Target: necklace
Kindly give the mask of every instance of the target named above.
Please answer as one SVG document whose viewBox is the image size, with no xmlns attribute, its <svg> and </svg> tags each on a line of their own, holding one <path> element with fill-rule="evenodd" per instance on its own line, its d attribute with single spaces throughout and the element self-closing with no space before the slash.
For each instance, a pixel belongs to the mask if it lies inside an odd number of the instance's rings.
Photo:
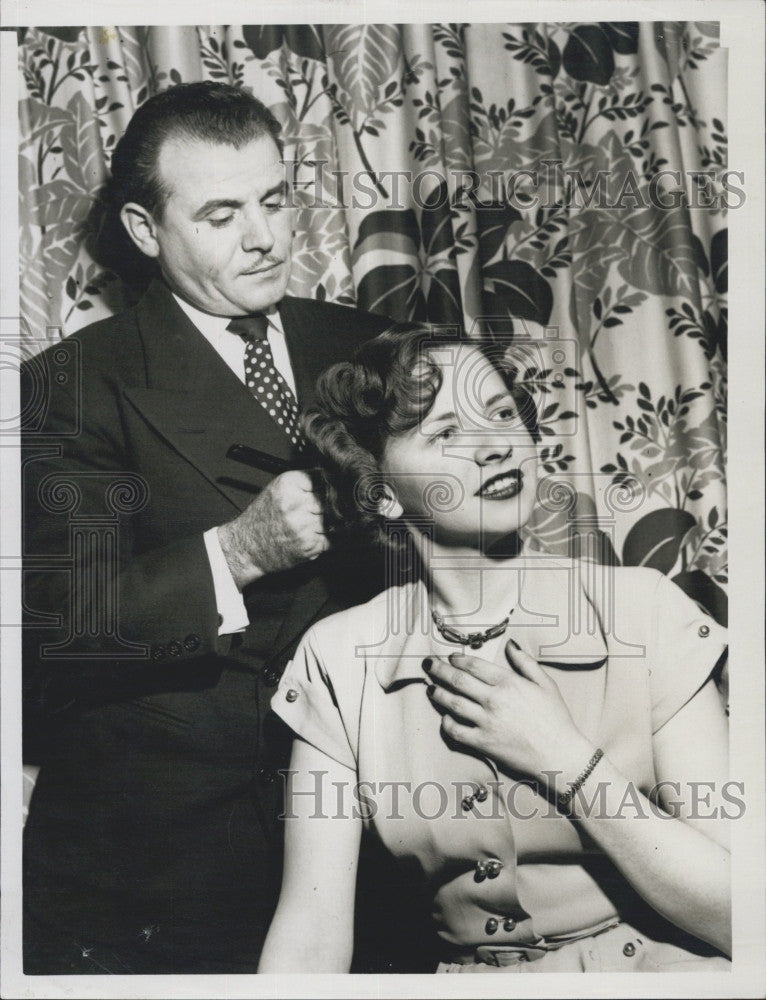
<svg viewBox="0 0 766 1000">
<path fill-rule="evenodd" d="M 432 619 L 438 630 L 444 638 L 451 642 L 459 643 L 472 649 L 479 649 L 486 642 L 503 634 L 507 627 L 514 609 L 511 609 L 506 617 L 500 622 L 487 628 L 483 631 L 464 634 L 452 627 L 445 624 L 443 617 L 432 610 Z"/>
</svg>

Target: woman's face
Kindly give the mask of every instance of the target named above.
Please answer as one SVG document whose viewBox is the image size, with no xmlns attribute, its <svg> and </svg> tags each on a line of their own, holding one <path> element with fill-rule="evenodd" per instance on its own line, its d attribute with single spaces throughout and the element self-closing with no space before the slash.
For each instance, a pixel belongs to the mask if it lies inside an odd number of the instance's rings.
<svg viewBox="0 0 766 1000">
<path fill-rule="evenodd" d="M 483 547 L 521 527 L 528 520 L 534 505 L 537 477 L 537 455 L 535 445 L 516 408 L 514 401 L 500 373 L 477 348 L 467 345 L 434 349 L 430 355 L 442 372 L 442 384 L 427 415 L 413 429 L 387 441 L 380 467 L 403 509 L 404 515 L 413 526 L 433 524 L 436 540 L 447 544 Z"/>
</svg>

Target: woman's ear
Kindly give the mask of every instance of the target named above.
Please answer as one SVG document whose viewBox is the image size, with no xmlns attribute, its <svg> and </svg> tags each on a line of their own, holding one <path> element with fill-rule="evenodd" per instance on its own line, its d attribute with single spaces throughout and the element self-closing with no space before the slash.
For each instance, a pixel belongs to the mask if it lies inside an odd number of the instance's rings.
<svg viewBox="0 0 766 1000">
<path fill-rule="evenodd" d="M 382 516 L 390 520 L 395 520 L 401 518 L 403 514 L 403 509 L 394 491 L 388 483 L 382 485 L 381 492 L 381 496 L 378 503 L 378 513 Z"/>
</svg>

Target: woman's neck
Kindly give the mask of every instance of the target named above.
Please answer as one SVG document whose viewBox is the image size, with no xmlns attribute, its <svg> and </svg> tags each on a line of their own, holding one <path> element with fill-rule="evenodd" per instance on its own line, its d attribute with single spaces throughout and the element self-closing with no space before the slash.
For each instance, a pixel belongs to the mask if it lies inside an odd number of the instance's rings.
<svg viewBox="0 0 766 1000">
<path fill-rule="evenodd" d="M 454 625 L 490 625 L 502 619 L 518 602 L 520 586 L 520 561 L 514 548 L 505 555 L 490 555 L 472 546 L 448 546 L 432 540 L 415 531 L 413 536 L 421 564 L 421 575 L 429 593 L 432 609 Z"/>
</svg>

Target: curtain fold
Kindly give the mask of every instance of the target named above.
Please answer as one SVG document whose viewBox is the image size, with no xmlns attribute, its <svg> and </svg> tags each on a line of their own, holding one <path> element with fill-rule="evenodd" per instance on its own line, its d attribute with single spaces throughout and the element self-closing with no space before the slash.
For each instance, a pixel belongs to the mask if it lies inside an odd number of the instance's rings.
<svg viewBox="0 0 766 1000">
<path fill-rule="evenodd" d="M 353 304 L 401 319 L 419 319 L 511 336 L 516 367 L 539 406 L 545 481 L 530 541 L 550 550 L 589 550 L 599 559 L 652 566 L 671 576 L 720 621 L 726 620 L 726 490 L 727 207 L 737 207 L 741 180 L 726 174 L 726 51 L 719 46 L 717 24 L 705 22 L 574 22 L 563 24 L 316 25 L 28 28 L 19 33 L 19 67 L 22 78 L 20 170 L 21 310 L 29 352 L 121 308 L 132 298 L 120 280 L 95 259 L 100 193 L 114 145 L 134 110 L 151 95 L 175 83 L 201 79 L 223 80 L 251 89 L 283 122 L 298 208 L 291 293 Z"/>
</svg>

